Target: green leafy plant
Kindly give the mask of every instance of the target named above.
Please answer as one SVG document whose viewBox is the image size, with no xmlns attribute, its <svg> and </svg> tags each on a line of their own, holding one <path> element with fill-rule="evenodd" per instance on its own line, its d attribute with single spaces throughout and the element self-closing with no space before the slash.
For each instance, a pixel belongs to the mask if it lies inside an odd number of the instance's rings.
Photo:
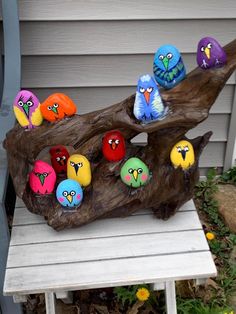
<svg viewBox="0 0 236 314">
<path fill-rule="evenodd" d="M 229 183 L 236 184 L 236 166 L 232 168 L 222 174 L 219 179 L 220 181 Z"/>
<path fill-rule="evenodd" d="M 221 307 L 215 306 L 205 305 L 202 300 L 198 299 L 185 299 L 177 298 L 178 314 L 223 314 L 227 313 L 228 314 L 232 309 L 229 307 Z"/>
</svg>

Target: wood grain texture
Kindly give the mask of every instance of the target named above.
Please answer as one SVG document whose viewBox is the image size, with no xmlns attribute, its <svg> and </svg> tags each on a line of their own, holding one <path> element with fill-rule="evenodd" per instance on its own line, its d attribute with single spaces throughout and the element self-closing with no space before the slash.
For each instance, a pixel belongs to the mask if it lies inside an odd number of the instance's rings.
<svg viewBox="0 0 236 314">
<path fill-rule="evenodd" d="M 136 86 L 107 86 L 105 87 L 85 87 L 63 88 L 65 87 L 57 88 L 31 88 L 30 90 L 37 95 L 41 102 L 42 102 L 50 95 L 54 93 L 61 92 L 66 94 L 71 97 L 77 106 L 79 115 L 90 112 L 94 110 L 99 110 L 109 106 L 112 103 L 117 103 L 128 97 L 128 96 L 136 92 Z M 233 100 L 234 89 L 234 85 L 226 85 L 222 90 L 212 107 L 209 114 L 230 114 Z M 25 86 L 27 90 L 29 86 Z"/>
<path fill-rule="evenodd" d="M 132 114 L 134 95 L 125 100 L 108 108 L 79 116 L 77 115 L 68 120 L 60 121 L 53 125 L 45 122 L 41 127 L 27 133 L 18 125 L 8 133 L 4 144 L 8 154 L 9 167 L 17 194 L 24 199 L 27 207 L 30 211 L 43 215 L 51 226 L 58 230 L 68 227 L 80 226 L 99 218 L 119 216 L 126 216 L 141 208 L 152 208 L 155 217 L 166 219 L 173 215 L 179 207 L 193 196 L 193 190 L 199 175 L 198 166 L 199 158 L 211 135 L 211 132 L 190 141 L 194 147 L 196 160 L 194 166 L 188 170 L 187 175 L 179 168 L 175 169 L 171 166 L 169 157 L 170 151 L 174 144 L 185 136 L 186 132 L 196 126 L 207 118 L 211 107 L 230 76 L 236 68 L 236 58 L 235 54 L 236 40 L 224 47 L 227 54 L 227 64 L 222 68 L 205 71 L 199 68 L 190 73 L 185 80 L 171 90 L 161 92 L 163 100 L 170 109 L 169 115 L 163 120 L 144 125 L 137 123 Z M 38 196 L 33 194 L 27 183 L 27 176 L 30 164 L 34 162 L 40 152 L 45 148 L 58 144 L 71 145 L 77 151 L 87 156 L 92 164 L 93 178 L 91 186 L 86 190 L 83 204 L 72 213 L 65 213 L 62 207 L 56 200 L 54 195 Z M 152 172 L 152 178 L 148 184 L 131 194 L 128 187 L 123 184 L 119 178 L 120 162 L 113 165 L 105 161 L 100 154 L 102 137 L 105 131 L 116 129 L 122 130 L 127 143 L 127 151 L 126 158 L 136 156 L 145 161 Z M 129 142 L 133 137 L 142 132 L 148 133 L 148 146 L 135 146 Z"/>
<path fill-rule="evenodd" d="M 30 88 L 57 87 L 58 89 L 68 87 L 91 87 L 136 86 L 138 77 L 143 73 L 153 73 L 153 54 L 145 55 L 118 55 L 96 56 L 31 56 L 22 58 L 22 86 Z M 183 57 L 188 73 L 196 67 L 196 54 L 184 54 Z M 235 84 L 235 76 L 233 74 L 227 81 L 228 84 Z"/>
<path fill-rule="evenodd" d="M 191 6 L 187 0 L 179 0 L 177 4 L 174 0 L 166 2 L 152 0 L 148 0 L 144 2 L 135 2 L 132 0 L 122 0 L 118 1 L 114 0 L 94 0 L 86 1 L 72 0 L 68 1 L 60 0 L 54 1 L 56 0 L 19 0 L 19 16 L 20 20 L 40 21 L 49 20 L 112 20 L 119 19 L 117 20 L 156 19 L 210 19 L 214 18 L 224 19 L 235 18 L 236 12 L 236 5 L 234 0 L 227 0 L 227 5 L 223 2 L 219 0 L 213 1 L 207 1 L 201 0 L 191 3 Z"/>
<path fill-rule="evenodd" d="M 151 54 L 155 52 L 159 46 L 166 43 L 168 37 L 168 43 L 174 44 L 183 53 L 195 53 L 197 48 L 198 40 L 205 36 L 206 32 L 219 41 L 223 45 L 235 38 L 236 19 L 230 20 L 207 20 L 203 21 L 199 20 L 186 20 L 184 21 L 178 20 L 123 21 L 77 22 L 70 21 L 66 22 L 21 22 L 21 51 L 23 55 L 78 55 L 139 54 Z M 183 29 L 188 30 L 184 32 L 184 41 L 183 38 Z"/>
<path fill-rule="evenodd" d="M 169 255 L 138 257 L 127 259 L 104 260 L 99 262 L 93 261 L 82 263 L 75 263 L 54 265 L 42 266 L 35 266 L 23 268 L 7 269 L 6 273 L 4 291 L 5 295 L 10 295 L 16 292 L 23 294 L 40 293 L 48 291 L 72 290 L 97 288 L 102 287 L 109 287 L 147 283 L 151 283 L 170 280 L 180 280 L 196 278 L 207 278 L 216 275 L 216 270 L 210 251 L 192 253 L 176 254 L 175 256 Z"/>
<path fill-rule="evenodd" d="M 32 224 L 28 225 L 14 226 L 11 239 L 11 246 L 20 245 L 25 245 L 33 243 L 43 243 L 65 241 L 100 238 L 105 237 L 116 237 L 124 235 L 134 235 L 143 234 L 160 233 L 171 232 L 195 229 L 202 229 L 196 211 L 176 212 L 176 215 L 163 223 L 163 221 L 155 219 L 152 215 L 138 215 L 126 217 L 122 219 L 112 218 L 105 220 L 98 220 L 86 226 L 81 226 L 79 230 L 75 229 L 69 230 L 71 229 L 63 230 L 58 233 L 46 224 L 38 223 L 40 224 Z M 105 224 L 106 228 L 103 228 Z"/>
</svg>

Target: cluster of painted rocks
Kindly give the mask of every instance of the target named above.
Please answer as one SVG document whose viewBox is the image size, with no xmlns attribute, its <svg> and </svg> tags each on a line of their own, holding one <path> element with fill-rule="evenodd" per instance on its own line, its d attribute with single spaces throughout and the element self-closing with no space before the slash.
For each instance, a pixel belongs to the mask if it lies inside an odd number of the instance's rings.
<svg viewBox="0 0 236 314">
<path fill-rule="evenodd" d="M 186 71 L 181 54 L 175 46 L 171 45 L 162 45 L 156 52 L 154 58 L 153 67 L 154 79 L 149 74 L 143 75 L 139 78 L 137 86 L 134 107 L 133 111 L 135 118 L 143 123 L 149 123 L 153 121 L 159 121 L 165 118 L 168 113 L 168 107 L 165 106 L 161 98 L 157 84 L 166 89 L 171 89 L 181 82 L 186 76 Z M 209 37 L 205 37 L 199 41 L 197 51 L 197 62 L 200 68 L 204 69 L 204 70 L 223 66 L 226 62 L 226 55 L 220 44 L 213 38 Z"/>
</svg>

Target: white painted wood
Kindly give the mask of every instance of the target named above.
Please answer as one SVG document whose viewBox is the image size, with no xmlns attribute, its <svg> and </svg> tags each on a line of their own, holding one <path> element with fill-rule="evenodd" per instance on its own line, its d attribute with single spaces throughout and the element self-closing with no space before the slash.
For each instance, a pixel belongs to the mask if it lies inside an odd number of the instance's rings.
<svg viewBox="0 0 236 314">
<path fill-rule="evenodd" d="M 169 281 L 165 283 L 165 292 L 166 300 L 167 314 L 177 314 L 176 297 L 175 286 L 175 282 L 173 281 Z"/>
<path fill-rule="evenodd" d="M 14 303 L 22 303 L 27 302 L 27 296 L 25 295 L 13 295 L 13 299 Z"/>
<path fill-rule="evenodd" d="M 45 291 L 72 290 L 92 288 L 107 287 L 145 283 L 151 283 L 159 281 L 176 280 L 182 280 L 192 278 L 216 276 L 216 269 L 210 252 L 204 252 L 188 253 L 182 254 L 155 256 L 137 257 L 126 259 L 117 259 L 77 263 L 17 268 L 7 269 L 6 272 L 4 292 L 7 296 L 16 293 L 37 293 Z"/>
<path fill-rule="evenodd" d="M 205 285 L 207 278 L 197 278 L 196 281 L 196 285 Z"/>
<path fill-rule="evenodd" d="M 73 302 L 73 293 L 70 291 L 59 291 L 54 294 L 56 294 L 56 298 L 59 299 L 60 299 L 66 304 L 72 304 Z"/>
<path fill-rule="evenodd" d="M 14 226 L 18 225 L 22 225 L 46 223 L 43 217 L 32 213 L 27 210 L 22 200 L 18 198 L 17 197 L 15 212 L 14 216 L 13 223 Z M 194 206 L 194 204 L 192 200 L 191 200 L 187 202 L 178 210 L 181 211 L 191 211 L 196 210 Z M 152 214 L 152 211 L 148 209 L 145 209 L 138 211 L 132 215 L 143 215 L 147 214 L 148 215 Z"/>
<path fill-rule="evenodd" d="M 34 21 L 55 20 L 111 20 L 116 19 L 121 20 L 130 19 L 128 20 L 145 19 L 206 19 L 219 18 L 221 19 L 234 18 L 236 14 L 236 6 L 234 0 L 227 0 L 227 5 L 223 2 L 219 0 L 213 1 L 208 1 L 200 0 L 196 2 L 191 2 L 191 6 L 187 0 L 180 0 L 177 2 L 173 0 L 166 2 L 157 2 L 154 0 L 139 1 L 134 4 L 134 0 L 108 0 L 96 0 L 84 1 L 72 0 L 68 1 L 60 0 L 32 0 L 19 0 L 19 16 L 21 20 L 30 20 Z"/>
<path fill-rule="evenodd" d="M 151 285 L 152 290 L 157 291 L 164 290 L 165 288 L 165 282 L 158 282 Z"/>
<path fill-rule="evenodd" d="M 202 234 L 202 230 L 191 231 L 173 232 L 155 234 L 157 233 L 135 235 L 131 236 L 125 236 L 111 237 L 95 239 L 64 241 L 44 243 L 13 246 L 9 248 L 7 268 L 17 267 L 24 267 L 38 265 L 53 264 L 99 260 L 123 258 L 127 258 L 156 255 L 171 254 L 176 254 L 185 252 L 204 251 L 208 250 L 208 245 L 206 240 Z"/>
<path fill-rule="evenodd" d="M 139 55 L 129 55 L 85 56 L 28 56 L 22 58 L 22 86 L 25 88 L 57 87 L 59 91 L 61 87 L 98 87 L 121 86 L 135 86 L 140 73 L 152 73 L 153 54 L 143 54 Z M 185 62 L 188 72 L 196 67 L 196 54 L 183 54 L 183 58 Z M 235 76 L 233 74 L 228 81 L 229 84 L 235 83 Z"/>
<path fill-rule="evenodd" d="M 46 310 L 46 314 L 56 314 L 56 303 L 55 296 L 53 292 L 46 292 L 45 295 Z"/>
<path fill-rule="evenodd" d="M 164 232 L 179 231 L 195 229 L 201 229 L 201 225 L 197 213 L 193 211 L 188 211 L 186 212 L 177 212 L 175 216 L 166 221 L 159 220 L 151 215 L 146 215 L 130 216 L 126 218 L 117 218 L 95 221 L 85 226 L 81 226 L 80 228 L 69 229 L 58 232 L 49 227 L 45 224 L 40 224 L 20 226 L 15 226 L 12 231 L 11 241 L 11 245 L 27 244 L 47 242 L 63 241 L 67 240 L 84 239 L 119 236 L 124 235 L 147 234 L 155 232 L 161 233 Z"/>
<path fill-rule="evenodd" d="M 235 36 L 236 19 L 222 20 L 217 19 L 215 20 L 200 20 L 171 20 L 127 21 L 95 21 L 76 22 L 72 21 L 64 22 L 23 22 L 21 24 L 21 51 L 22 55 L 70 55 L 131 54 L 143 54 L 154 53 L 159 46 L 167 41 L 178 47 L 181 52 L 188 53 L 195 53 L 198 40 L 206 35 L 206 31 L 219 41 L 223 45 L 233 40 Z"/>
<path fill-rule="evenodd" d="M 121 101 L 135 92 L 136 86 L 122 86 L 118 87 L 98 87 L 65 88 L 61 87 L 60 89 L 56 88 L 41 88 L 31 89 L 38 97 L 42 102 L 51 94 L 59 91 L 66 94 L 72 98 L 74 102 L 78 105 L 78 113 L 81 114 L 104 108 L 112 104 L 117 103 Z M 227 114 L 231 113 L 231 108 L 233 100 L 234 86 L 232 85 L 226 85 L 221 92 L 211 110 L 211 114 Z"/>
</svg>

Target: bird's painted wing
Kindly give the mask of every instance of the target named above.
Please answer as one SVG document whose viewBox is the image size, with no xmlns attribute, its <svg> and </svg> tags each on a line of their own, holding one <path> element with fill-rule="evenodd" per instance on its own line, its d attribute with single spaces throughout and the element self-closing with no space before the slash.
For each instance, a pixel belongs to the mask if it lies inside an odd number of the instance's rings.
<svg viewBox="0 0 236 314">
<path fill-rule="evenodd" d="M 26 116 L 18 107 L 14 106 L 13 105 L 13 109 L 16 117 L 18 121 L 22 127 L 27 127 L 29 125 L 29 121 Z"/>
<path fill-rule="evenodd" d="M 164 111 L 164 106 L 161 98 L 158 91 L 155 91 L 155 92 L 151 105 L 152 106 L 151 108 L 152 114 L 155 119 L 158 119 L 162 117 L 165 110 Z"/>
<path fill-rule="evenodd" d="M 134 106 L 134 110 L 133 110 L 135 117 L 139 120 L 141 120 L 145 112 L 145 108 L 144 107 L 140 96 L 142 95 L 138 92 L 136 92 L 136 94 Z"/>
<path fill-rule="evenodd" d="M 38 126 L 42 124 L 43 118 L 42 114 L 40 110 L 40 106 L 38 106 L 34 112 L 32 114 L 31 118 L 31 122 L 34 126 Z"/>
</svg>

